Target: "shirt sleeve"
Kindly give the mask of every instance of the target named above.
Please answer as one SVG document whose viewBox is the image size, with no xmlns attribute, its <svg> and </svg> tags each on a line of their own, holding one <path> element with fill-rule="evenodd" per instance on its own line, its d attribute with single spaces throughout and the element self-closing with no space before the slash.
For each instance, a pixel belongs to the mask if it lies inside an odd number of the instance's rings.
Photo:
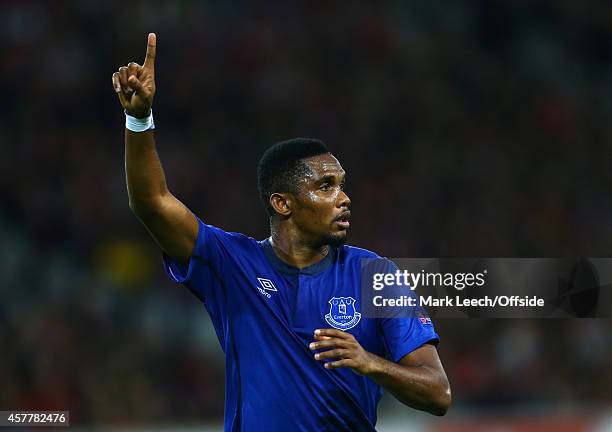
<svg viewBox="0 0 612 432">
<path fill-rule="evenodd" d="M 204 223 L 198 217 L 198 234 L 192 255 L 187 263 L 180 263 L 163 254 L 164 267 L 167 274 L 174 282 L 185 285 L 201 300 L 206 302 L 215 279 L 219 282 L 223 279 L 223 275 L 230 265 L 230 250 L 236 252 L 238 235 L 226 232 L 216 227 Z"/>
<path fill-rule="evenodd" d="M 439 337 L 435 330 L 433 323 L 426 310 L 417 304 L 416 306 L 407 306 L 396 310 L 396 313 L 390 313 L 380 319 L 380 326 L 385 347 L 389 358 L 397 362 L 406 355 L 417 349 L 427 343 L 437 345 L 439 341 Z M 395 291 L 397 295 L 406 294 L 416 298 L 415 291 L 406 291 L 405 287 L 392 286 L 385 289 L 391 292 Z M 391 261 L 384 259 L 386 271 L 393 274 L 397 270 L 397 266 Z"/>
<path fill-rule="evenodd" d="M 390 357 L 394 362 L 398 362 L 401 358 L 427 343 L 437 345 L 439 341 L 439 337 L 435 331 L 432 321 L 427 315 L 425 311 L 415 307 L 414 317 L 406 318 L 385 318 L 381 319 L 381 327 L 385 346 Z"/>
</svg>

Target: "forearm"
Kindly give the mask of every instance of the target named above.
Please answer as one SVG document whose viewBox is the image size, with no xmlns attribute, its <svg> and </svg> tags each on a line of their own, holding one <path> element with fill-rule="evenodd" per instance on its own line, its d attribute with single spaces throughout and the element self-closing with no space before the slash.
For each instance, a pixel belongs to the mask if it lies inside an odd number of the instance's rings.
<svg viewBox="0 0 612 432">
<path fill-rule="evenodd" d="M 130 206 L 135 212 L 142 211 L 146 211 L 156 205 L 162 197 L 168 193 L 164 172 L 155 147 L 154 133 L 152 130 L 144 132 L 132 132 L 126 129 L 125 132 L 125 166 L 127 187 Z"/>
<path fill-rule="evenodd" d="M 373 358 L 370 370 L 366 375 L 390 392 L 401 402 L 413 408 L 429 412 L 435 415 L 444 415 L 450 405 L 451 399 L 450 388 L 445 374 L 426 365 L 414 366 L 401 365 L 371 354 Z"/>
<path fill-rule="evenodd" d="M 375 382 L 389 391 L 401 402 L 416 409 L 427 411 L 435 415 L 444 415 L 450 406 L 451 398 L 450 386 L 435 347 L 426 343 L 400 359 L 398 363 L 391 362 L 365 350 L 359 343 L 352 334 L 336 329 L 315 329 L 314 336 L 316 340 L 309 345 L 309 350 L 320 351 L 314 354 L 315 361 L 328 361 L 324 367 L 331 370 L 348 367 L 358 374 L 367 376 Z"/>
<path fill-rule="evenodd" d="M 187 262 L 193 251 L 199 231 L 199 223 L 191 211 L 168 191 L 163 169 L 155 147 L 154 132 L 150 129 L 151 121 L 147 117 L 151 110 L 155 92 L 154 65 L 156 50 L 156 35 L 149 33 L 145 63 L 141 66 L 133 62 L 119 68 L 112 76 L 112 84 L 123 109 L 137 119 L 128 118 L 127 125 L 130 129 L 125 131 L 125 163 L 126 179 L 130 208 L 146 227 L 158 244 L 170 258 L 180 262 Z M 142 130 L 150 128 L 144 132 L 133 132 L 130 130 Z"/>
</svg>

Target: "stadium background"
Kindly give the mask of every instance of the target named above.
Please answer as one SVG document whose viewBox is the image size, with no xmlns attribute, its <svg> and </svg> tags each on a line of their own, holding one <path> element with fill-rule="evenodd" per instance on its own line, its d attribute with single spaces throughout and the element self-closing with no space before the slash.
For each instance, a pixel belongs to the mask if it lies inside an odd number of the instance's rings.
<svg viewBox="0 0 612 432">
<path fill-rule="evenodd" d="M 123 116 L 110 83 L 111 72 L 130 61 L 142 61 L 149 30 L 158 33 L 156 117 L 158 146 L 172 191 L 210 224 L 264 238 L 268 227 L 255 190 L 255 163 L 269 144 L 293 136 L 316 136 L 326 141 L 348 172 L 348 189 L 354 209 L 349 242 L 388 256 L 612 256 L 611 144 L 612 82 L 612 3 L 604 1 L 495 1 L 315 2 L 41 1 L 4 1 L 0 5 L 0 142 L 3 150 L 0 160 L 0 409 L 71 409 L 73 423 L 85 427 L 170 427 L 221 424 L 223 412 L 223 357 L 203 307 L 185 289 L 172 285 L 163 274 L 159 252 L 128 208 L 123 169 Z M 388 395 L 379 410 L 381 430 L 393 430 L 394 425 L 450 430 L 490 430 L 494 422 L 523 430 L 602 430 L 612 402 L 612 339 L 609 320 L 481 320 L 439 321 L 440 353 L 453 386 L 454 404 L 448 416 L 437 420 L 401 407 Z"/>
</svg>

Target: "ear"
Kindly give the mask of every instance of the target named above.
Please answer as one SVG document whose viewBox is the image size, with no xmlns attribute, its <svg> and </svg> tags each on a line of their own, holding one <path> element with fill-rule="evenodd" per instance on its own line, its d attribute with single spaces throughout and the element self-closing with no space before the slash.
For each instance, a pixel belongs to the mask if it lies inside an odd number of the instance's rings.
<svg viewBox="0 0 612 432">
<path fill-rule="evenodd" d="M 270 197 L 270 204 L 276 213 L 280 215 L 285 217 L 290 216 L 292 212 L 291 208 L 293 203 L 291 194 L 285 193 L 273 193 Z"/>
</svg>

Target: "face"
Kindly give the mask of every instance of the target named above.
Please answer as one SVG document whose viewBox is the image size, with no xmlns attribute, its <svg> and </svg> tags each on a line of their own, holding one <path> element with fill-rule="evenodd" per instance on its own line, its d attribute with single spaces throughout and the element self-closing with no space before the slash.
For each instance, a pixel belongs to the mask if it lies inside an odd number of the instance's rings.
<svg viewBox="0 0 612 432">
<path fill-rule="evenodd" d="M 310 170 L 301 180 L 298 188 L 299 193 L 295 198 L 292 207 L 291 218 L 295 226 L 306 241 L 316 246 L 327 244 L 338 246 L 345 242 L 349 225 L 350 213 L 349 209 L 351 201 L 344 191 L 345 179 L 345 172 L 336 158 L 328 153 L 303 160 Z"/>
</svg>

